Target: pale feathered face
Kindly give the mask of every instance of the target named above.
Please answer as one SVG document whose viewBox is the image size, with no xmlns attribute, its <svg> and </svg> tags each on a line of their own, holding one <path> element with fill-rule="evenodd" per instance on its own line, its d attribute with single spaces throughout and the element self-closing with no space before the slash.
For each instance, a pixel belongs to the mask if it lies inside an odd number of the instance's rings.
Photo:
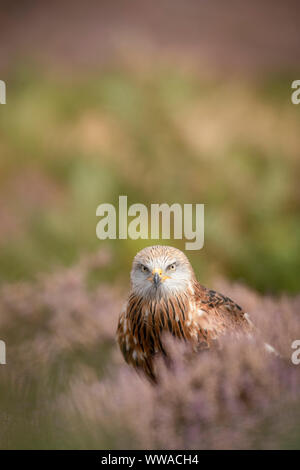
<svg viewBox="0 0 300 470">
<path fill-rule="evenodd" d="M 158 245 L 145 248 L 136 255 L 133 261 L 131 277 L 132 290 L 136 295 L 149 298 L 167 297 L 184 292 L 191 284 L 194 278 L 194 272 L 186 256 L 178 249 L 171 247 Z"/>
</svg>

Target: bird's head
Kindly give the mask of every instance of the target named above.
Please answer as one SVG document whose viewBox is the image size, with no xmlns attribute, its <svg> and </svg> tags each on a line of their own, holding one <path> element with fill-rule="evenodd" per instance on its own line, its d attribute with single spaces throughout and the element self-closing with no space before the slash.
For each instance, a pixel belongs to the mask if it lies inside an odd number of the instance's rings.
<svg viewBox="0 0 300 470">
<path fill-rule="evenodd" d="M 149 298 L 155 298 L 166 297 L 182 293 L 190 286 L 195 277 L 192 267 L 184 253 L 173 247 L 156 245 L 144 248 L 134 257 L 131 273 L 131 277 L 132 291 L 139 296 Z"/>
</svg>

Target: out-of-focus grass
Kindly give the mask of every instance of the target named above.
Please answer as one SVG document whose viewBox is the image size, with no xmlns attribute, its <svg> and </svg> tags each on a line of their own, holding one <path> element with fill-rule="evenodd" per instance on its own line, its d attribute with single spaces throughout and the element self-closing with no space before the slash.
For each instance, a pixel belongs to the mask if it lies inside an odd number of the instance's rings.
<svg viewBox="0 0 300 470">
<path fill-rule="evenodd" d="M 289 81 L 275 79 L 259 83 L 207 81 L 171 70 L 144 75 L 136 72 L 104 72 L 88 77 L 58 78 L 18 69 L 10 78 L 7 105 L 1 107 L 0 124 L 0 221 L 0 280 L 16 280 L 32 278 L 37 272 L 50 270 L 58 264 L 70 264 L 82 254 L 108 245 L 115 255 L 115 263 L 104 272 L 95 270 L 94 279 L 127 279 L 131 258 L 139 248 L 156 240 L 138 241 L 126 240 L 101 242 L 96 237 L 96 206 L 103 202 L 117 203 L 119 194 L 127 194 L 131 203 L 205 203 L 205 248 L 199 252 L 190 252 L 189 256 L 199 277 L 206 283 L 216 274 L 242 280 L 260 290 L 297 291 L 300 260 L 299 178 L 300 174 L 300 109 L 290 103 L 290 85 Z M 184 249 L 184 242 L 169 242 Z"/>
</svg>

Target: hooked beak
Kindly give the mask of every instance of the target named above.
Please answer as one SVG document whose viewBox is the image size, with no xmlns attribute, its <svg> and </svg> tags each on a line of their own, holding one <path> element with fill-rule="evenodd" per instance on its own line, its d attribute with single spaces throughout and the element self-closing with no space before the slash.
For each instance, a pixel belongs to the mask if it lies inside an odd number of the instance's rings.
<svg viewBox="0 0 300 470">
<path fill-rule="evenodd" d="M 151 277 L 147 279 L 151 280 L 156 288 L 160 285 L 160 283 L 164 282 L 170 276 L 163 276 L 162 270 L 158 268 L 154 268 L 152 272 L 152 277 Z"/>
<path fill-rule="evenodd" d="M 161 280 L 161 277 L 160 276 L 156 271 L 152 279 L 155 286 L 156 287 L 160 284 Z"/>
</svg>

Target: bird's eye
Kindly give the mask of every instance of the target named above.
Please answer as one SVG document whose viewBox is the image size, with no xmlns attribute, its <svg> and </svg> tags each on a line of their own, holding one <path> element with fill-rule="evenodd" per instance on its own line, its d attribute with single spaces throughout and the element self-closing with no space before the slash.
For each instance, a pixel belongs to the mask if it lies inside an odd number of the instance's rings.
<svg viewBox="0 0 300 470">
<path fill-rule="evenodd" d="M 176 269 L 176 263 L 171 263 L 173 264 L 169 265 L 167 269 L 170 271 L 175 271 Z"/>
<path fill-rule="evenodd" d="M 141 264 L 141 268 L 142 272 L 147 273 L 149 272 L 149 270 L 146 266 L 142 265 Z"/>
</svg>

